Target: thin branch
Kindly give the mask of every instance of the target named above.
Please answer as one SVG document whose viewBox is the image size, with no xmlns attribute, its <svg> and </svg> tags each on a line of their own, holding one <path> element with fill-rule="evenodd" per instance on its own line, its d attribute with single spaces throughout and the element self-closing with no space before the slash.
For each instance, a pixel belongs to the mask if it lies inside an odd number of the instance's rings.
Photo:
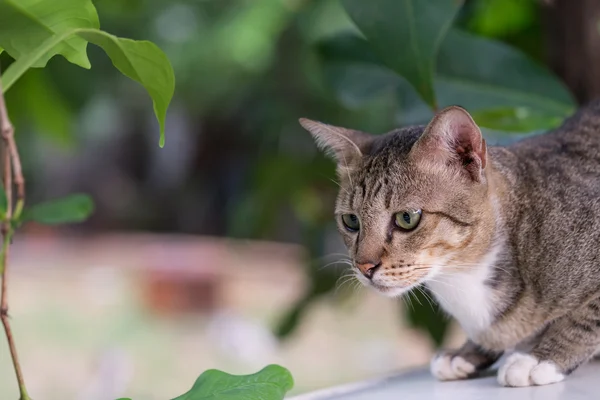
<svg viewBox="0 0 600 400">
<path fill-rule="evenodd" d="M 2 223 L 1 230 L 3 237 L 3 242 L 2 251 L 0 257 L 0 274 L 2 281 L 1 285 L 0 304 L 0 318 L 4 327 L 14 368 L 18 383 L 20 394 L 20 400 L 31 400 L 27 392 L 18 358 L 9 318 L 8 310 L 7 287 L 7 270 L 10 246 L 13 233 L 11 222 L 13 215 L 12 203 L 13 169 L 14 168 L 15 177 L 14 182 L 17 188 L 17 205 L 15 209 L 15 216 L 19 216 L 23 208 L 25 191 L 20 161 L 16 144 L 14 138 L 14 129 L 9 119 L 1 83 L 0 80 L 0 131 L 4 145 L 2 151 L 2 157 L 4 161 L 4 173 L 3 180 L 7 203 L 7 208 Z"/>
<path fill-rule="evenodd" d="M 14 215 L 14 219 L 18 219 L 20 216 L 24 206 L 25 198 L 25 181 L 23 176 L 20 158 L 17 147 L 16 142 L 14 138 L 14 129 L 7 141 L 9 148 L 10 157 L 12 160 L 13 178 L 17 191 L 16 203 Z M 0 93 L 2 88 L 0 83 Z"/>
<path fill-rule="evenodd" d="M 3 178 L 4 188 L 7 199 L 7 209 L 5 221 L 6 222 L 10 221 L 12 214 L 12 179 L 10 151 L 11 146 L 9 142 L 14 141 L 14 129 L 9 119 L 4 97 L 1 80 L 0 81 L 0 132 L 4 145 L 2 153 L 2 159 L 4 162 L 4 174 Z"/>
</svg>

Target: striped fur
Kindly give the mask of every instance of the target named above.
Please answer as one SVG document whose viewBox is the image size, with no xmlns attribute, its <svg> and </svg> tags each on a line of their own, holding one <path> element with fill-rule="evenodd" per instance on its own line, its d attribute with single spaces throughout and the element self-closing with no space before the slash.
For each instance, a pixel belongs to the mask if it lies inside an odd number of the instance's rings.
<svg viewBox="0 0 600 400">
<path fill-rule="evenodd" d="M 470 339 L 461 349 L 440 355 L 432 365 L 432 371 L 442 379 L 462 379 L 490 365 L 506 351 L 528 344 L 528 353 L 516 355 L 500 370 L 499 383 L 514 386 L 554 383 L 589 359 L 600 345 L 600 153 L 600 101 L 581 110 L 554 131 L 525 140 L 508 147 L 488 147 L 478 128 L 466 111 L 456 106 L 443 110 L 426 126 L 408 127 L 377 136 L 306 120 L 301 123 L 337 161 L 341 187 L 336 204 L 336 217 L 341 234 L 355 263 L 379 266 L 371 276 L 359 276 L 360 281 L 388 296 L 398 296 L 422 284 L 427 285 L 443 307 L 460 322 Z M 394 214 L 409 209 L 422 209 L 421 221 L 415 230 L 406 232 L 394 226 Z M 341 222 L 342 214 L 355 214 L 360 222 L 360 231 L 351 233 Z"/>
</svg>

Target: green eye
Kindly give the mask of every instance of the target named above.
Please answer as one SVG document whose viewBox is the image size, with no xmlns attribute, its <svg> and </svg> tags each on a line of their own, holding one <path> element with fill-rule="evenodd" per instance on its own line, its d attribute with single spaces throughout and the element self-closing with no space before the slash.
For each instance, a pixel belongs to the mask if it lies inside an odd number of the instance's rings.
<svg viewBox="0 0 600 400">
<path fill-rule="evenodd" d="M 358 231 L 360 227 L 360 223 L 358 218 L 356 215 L 352 214 L 343 214 L 342 217 L 342 221 L 344 225 L 348 230 L 353 232 Z"/>
<path fill-rule="evenodd" d="M 396 213 L 394 218 L 396 226 L 405 230 L 411 230 L 417 227 L 421 218 L 422 211 L 419 209 L 415 210 L 409 210 L 403 211 Z"/>
</svg>

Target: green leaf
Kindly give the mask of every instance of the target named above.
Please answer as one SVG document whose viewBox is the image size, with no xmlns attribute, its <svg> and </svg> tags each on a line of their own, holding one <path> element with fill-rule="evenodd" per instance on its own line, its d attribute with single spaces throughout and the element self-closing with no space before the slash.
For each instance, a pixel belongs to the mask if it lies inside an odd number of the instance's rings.
<svg viewBox="0 0 600 400">
<path fill-rule="evenodd" d="M 472 12 L 468 22 L 469 30 L 475 33 L 491 37 L 506 37 L 522 31 L 531 32 L 530 27 L 538 22 L 539 5 L 533 1 L 511 0 L 487 0 L 484 2 L 479 2 L 473 3 Z"/>
<path fill-rule="evenodd" d="M 546 68 L 541 66 L 519 51 L 501 42 L 476 36 L 458 30 L 454 30 L 449 33 L 440 50 L 439 60 L 437 68 L 439 78 L 436 82 L 436 89 L 441 104 L 448 105 L 455 103 L 474 109 L 485 109 L 503 107 L 526 107 L 548 115 L 563 117 L 570 115 L 576 107 L 574 99 L 564 84 Z"/>
<path fill-rule="evenodd" d="M 433 108 L 437 108 L 436 96 L 434 90 L 434 81 L 435 65 L 439 46 L 462 4 L 461 0 L 430 0 L 426 1 L 418 0 L 341 0 L 347 12 L 365 36 L 383 63 L 401 75 L 414 86 L 425 102 Z"/>
<path fill-rule="evenodd" d="M 474 36 L 457 30 L 452 30 L 442 45 L 438 62 L 438 74 L 435 85 L 440 107 L 457 104 L 466 108 L 477 117 L 477 121 L 482 127 L 514 132 L 518 131 L 525 132 L 556 127 L 560 121 L 572 113 L 576 106 L 572 96 L 563 84 L 550 72 L 537 64 L 518 50 L 497 41 Z M 344 34 L 327 40 L 319 44 L 319 52 L 324 60 L 326 76 L 339 99 L 349 106 L 359 106 L 386 91 L 395 90 L 401 107 L 399 120 L 403 124 L 419 124 L 428 122 L 432 115 L 431 110 L 408 83 L 385 66 L 369 48 L 365 40 L 355 35 Z"/>
<path fill-rule="evenodd" d="M 166 117 L 166 112 L 174 92 L 175 80 L 173 69 L 166 55 L 154 44 L 148 41 L 138 41 L 117 37 L 100 30 L 92 29 L 77 29 L 49 38 L 33 51 L 23 56 L 10 65 L 2 77 L 2 84 L 6 92 L 14 83 L 21 76 L 52 48 L 69 36 L 76 35 L 103 48 L 117 69 L 130 78 L 142 84 L 149 94 L 153 101 L 154 111 L 160 126 L 160 147 L 164 146 L 164 125 Z"/>
<path fill-rule="evenodd" d="M 249 375 L 231 375 L 218 370 L 207 370 L 198 378 L 190 391 L 174 399 L 175 400 L 283 400 L 285 395 L 293 386 L 293 378 L 288 370 L 278 365 L 269 365 L 257 373 Z"/>
<path fill-rule="evenodd" d="M 563 120 L 563 118 L 542 113 L 527 107 L 503 107 L 490 109 L 478 110 L 471 112 L 472 117 L 478 125 L 492 129 L 504 130 L 514 132 L 530 132 L 543 129 L 547 130 L 557 127 Z"/>
<path fill-rule="evenodd" d="M 147 91 L 152 99 L 155 114 L 160 126 L 160 147 L 164 146 L 165 139 L 164 134 L 164 128 L 167 110 L 173 95 L 175 86 L 175 79 L 172 67 L 167 57 L 154 43 L 147 41 L 137 41 L 118 37 L 99 30 L 82 30 L 77 35 L 103 48 L 112 61 L 114 66 L 125 75 L 141 84 Z"/>
<path fill-rule="evenodd" d="M 310 305 L 317 300 L 321 296 L 310 290 L 289 309 L 287 310 L 278 323 L 274 331 L 275 335 L 281 340 L 288 338 L 298 327 L 301 323 L 304 316 Z M 336 284 L 334 284 L 331 290 L 332 292 Z"/>
<path fill-rule="evenodd" d="M 404 82 L 395 74 L 390 70 L 373 65 L 356 63 L 336 63 L 332 62 L 327 64 L 324 70 L 326 79 L 331 85 L 339 100 L 348 108 L 361 108 L 374 99 L 380 97 L 383 93 L 393 91 Z"/>
<path fill-rule="evenodd" d="M 94 203 L 90 196 L 83 194 L 73 194 L 58 200 L 42 203 L 25 210 L 21 218 L 21 222 L 34 221 L 42 224 L 53 225 L 58 224 L 73 223 L 85 221 L 94 210 Z"/>
<path fill-rule="evenodd" d="M 57 36 L 61 37 L 65 33 L 77 28 L 86 28 L 99 29 L 99 22 L 97 12 L 91 0 L 0 0 L 0 44 L 12 58 L 19 59 L 37 49 L 39 45 L 48 39 Z M 44 67 L 50 58 L 57 54 L 61 54 L 70 62 L 85 68 L 91 68 L 86 52 L 87 42 L 82 38 L 70 35 L 64 37 L 53 46 L 37 58 L 32 67 Z"/>
</svg>

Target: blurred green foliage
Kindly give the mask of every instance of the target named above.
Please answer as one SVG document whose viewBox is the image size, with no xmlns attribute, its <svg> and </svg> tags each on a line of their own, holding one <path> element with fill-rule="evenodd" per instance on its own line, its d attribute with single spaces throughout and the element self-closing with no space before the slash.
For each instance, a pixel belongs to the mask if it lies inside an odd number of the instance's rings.
<svg viewBox="0 0 600 400">
<path fill-rule="evenodd" d="M 337 239 L 332 213 L 336 190 L 333 162 L 318 153 L 311 139 L 296 123 L 300 116 L 380 134 L 398 126 L 426 123 L 433 114 L 432 105 L 460 104 L 471 110 L 490 142 L 508 142 L 534 131 L 553 127 L 576 107 L 568 89 L 543 66 L 544 35 L 540 24 L 540 2 L 533 0 L 406 1 L 310 0 L 96 0 L 102 28 L 119 36 L 150 39 L 167 53 L 178 80 L 172 109 L 183 116 L 195 141 L 185 142 L 195 150 L 185 179 L 178 181 L 176 193 L 162 194 L 146 175 L 138 172 L 150 157 L 139 134 L 147 135 L 145 121 L 148 105 L 141 100 L 140 91 L 112 72 L 110 61 L 94 47 L 87 51 L 96 71 L 90 74 L 55 57 L 44 71 L 30 71 L 9 91 L 8 102 L 22 145 L 26 172 L 34 186 L 43 179 L 43 159 L 36 156 L 40 140 L 77 148 L 115 140 L 123 149 L 130 145 L 131 174 L 124 179 L 137 183 L 120 215 L 99 197 L 98 214 L 105 208 L 113 211 L 105 221 L 118 215 L 120 227 L 264 238 L 301 242 L 308 250 L 305 268 L 312 284 L 298 304 L 285 315 L 276 329 L 283 338 L 292 333 L 315 300 L 333 296 L 343 263 L 324 268 L 323 256 L 344 250 Z M 422 297 L 409 312 L 410 321 L 430 333 L 436 344 L 442 341 L 447 321 Z M 3 67 L 11 61 L 4 53 L 0 57 Z M 337 295 L 349 295 L 343 286 Z M 42 140 L 31 133 L 44 133 Z M 169 162 L 177 163 L 177 154 Z"/>
<path fill-rule="evenodd" d="M 51 225 L 80 222 L 84 221 L 92 214 L 94 207 L 93 201 L 88 195 L 82 194 L 72 194 L 72 195 L 56 200 L 35 205 L 25 210 L 18 223 L 32 221 L 47 225 Z"/>
<path fill-rule="evenodd" d="M 475 35 L 464 28 L 490 36 L 500 36 L 515 32 L 533 23 L 535 5 L 526 1 L 520 3 L 495 1 L 470 7 L 471 16 L 462 16 L 463 25 L 450 27 L 462 3 L 451 0 L 393 2 L 388 0 L 364 1 L 342 0 L 343 6 L 363 35 L 355 31 L 343 31 L 319 40 L 316 46 L 324 71 L 324 79 L 342 104 L 349 108 L 358 107 L 376 98 L 386 98 L 389 107 L 396 110 L 396 120 L 399 125 L 426 123 L 436 110 L 449 105 L 458 104 L 468 109 L 481 127 L 506 133 L 531 132 L 555 127 L 575 109 L 575 101 L 567 88 L 550 71 L 516 48 L 493 39 Z M 436 305 L 431 304 L 426 293 L 420 290 L 414 294 L 417 304 L 408 310 L 408 317 L 412 324 L 427 331 L 437 345 L 441 345 L 448 323 Z M 322 283 L 331 280 L 317 274 L 313 276 L 313 289 L 300 301 L 283 322 L 279 334 L 289 334 L 312 299 L 318 297 L 335 286 L 324 289 Z M 517 16 L 510 25 L 502 23 L 516 12 Z"/>
</svg>

